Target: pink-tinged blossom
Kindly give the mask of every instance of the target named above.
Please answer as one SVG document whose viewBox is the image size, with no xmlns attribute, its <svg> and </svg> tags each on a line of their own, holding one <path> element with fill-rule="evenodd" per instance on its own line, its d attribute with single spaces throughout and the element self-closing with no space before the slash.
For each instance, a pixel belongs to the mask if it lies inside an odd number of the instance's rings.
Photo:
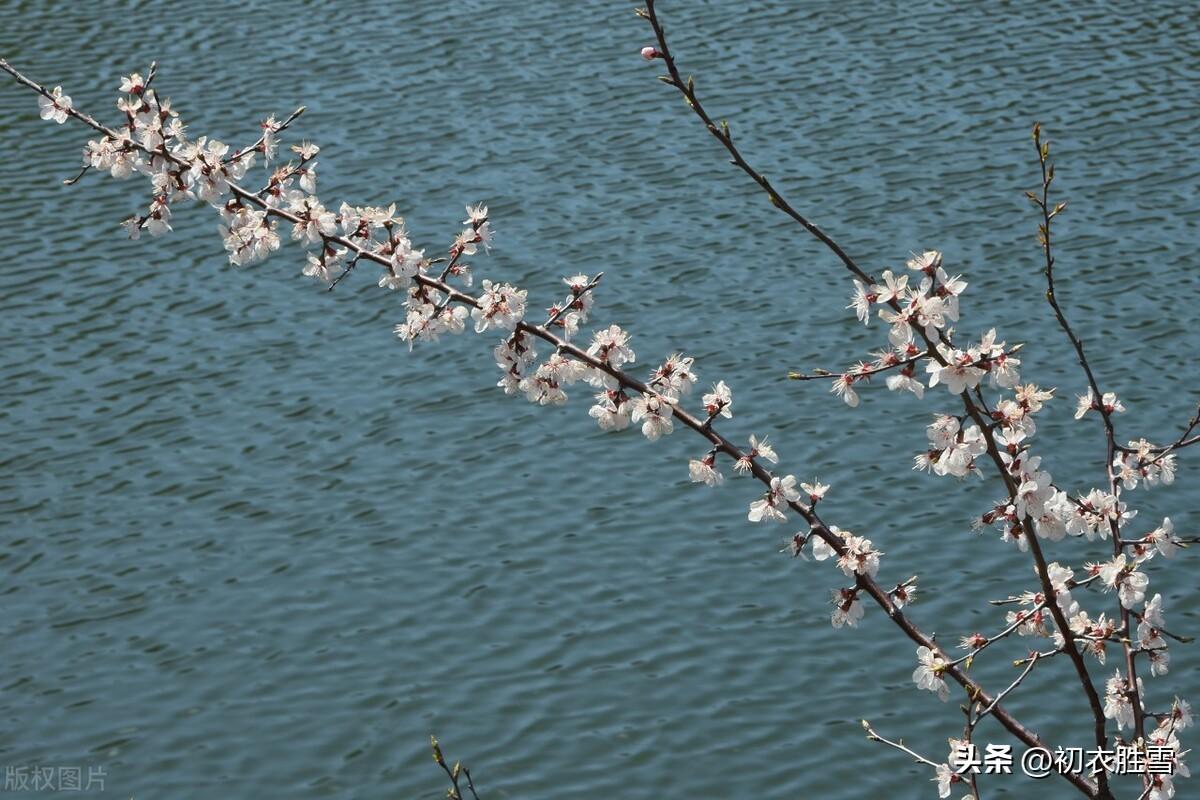
<svg viewBox="0 0 1200 800">
<path fill-rule="evenodd" d="M 478 249 L 477 245 L 482 244 L 486 250 L 490 252 L 494 237 L 494 230 L 487 220 L 475 227 L 467 227 L 455 238 L 454 249 L 465 255 L 475 255 Z"/>
<path fill-rule="evenodd" d="M 1172 558 L 1179 547 L 1179 540 L 1175 537 L 1173 523 L 1169 517 L 1164 517 L 1162 524 L 1144 537 L 1144 541 L 1152 544 L 1164 558 Z"/>
<path fill-rule="evenodd" d="M 851 374 L 847 373 L 839 376 L 833 381 L 831 391 L 841 397 L 847 405 L 853 408 L 859 406 L 859 397 L 852 387 L 856 377 Z"/>
<path fill-rule="evenodd" d="M 787 475 L 782 478 L 776 476 L 771 478 L 769 490 L 759 499 L 751 503 L 748 514 L 748 520 L 758 522 L 769 520 L 780 522 L 786 521 L 785 510 L 790 502 L 798 501 L 800 495 L 796 488 L 797 479 L 792 475 Z"/>
<path fill-rule="evenodd" d="M 774 449 L 768 442 L 766 436 L 761 439 L 752 434 L 749 438 L 750 444 L 749 450 L 735 462 L 734 470 L 740 474 L 750 473 L 755 459 L 760 458 L 773 464 L 777 464 L 779 459 Z"/>
<path fill-rule="evenodd" d="M 1190 704 L 1185 700 L 1175 697 L 1173 701 L 1172 710 L 1169 721 L 1173 726 L 1173 731 L 1182 731 L 1191 727 L 1193 723 L 1192 708 Z"/>
<path fill-rule="evenodd" d="M 320 243 L 327 237 L 336 233 L 336 215 L 329 211 L 313 196 L 300 195 L 292 199 L 288 211 L 300 217 L 300 221 L 293 224 L 292 239 L 308 244 Z"/>
<path fill-rule="evenodd" d="M 949 696 L 949 689 L 942 675 L 949 664 L 942 656 L 925 646 L 919 646 L 917 650 L 918 667 L 914 671 L 912 677 L 918 688 L 935 692 L 944 703 Z"/>
<path fill-rule="evenodd" d="M 948 764 L 938 764 L 935 769 L 935 776 L 931 780 L 937 784 L 938 798 L 948 798 L 952 792 L 952 785 L 966 780 L 959 774 L 952 770 Z M 969 795 L 965 800 L 973 799 L 973 795 Z"/>
<path fill-rule="evenodd" d="M 1137 627 L 1138 646 L 1145 654 L 1149 663 L 1151 675 L 1155 677 L 1166 674 L 1169 670 L 1169 663 L 1170 655 L 1167 643 L 1159 627 L 1144 620 Z"/>
<path fill-rule="evenodd" d="M 837 552 L 833 545 L 826 541 L 823 537 L 814 535 L 813 540 L 813 557 L 815 561 L 823 561 L 829 558 L 837 556 Z M 837 526 L 830 526 L 829 531 L 840 539 L 842 537 L 842 533 Z"/>
<path fill-rule="evenodd" d="M 931 276 L 942 263 L 942 254 L 938 251 L 930 250 L 925 251 L 921 254 L 912 253 L 910 258 L 905 262 L 908 269 L 924 273 Z"/>
<path fill-rule="evenodd" d="M 189 164 L 183 177 L 190 191 L 200 200 L 216 207 L 223 202 L 222 198 L 229 192 L 229 181 L 237 178 L 222 161 L 229 149 L 228 145 L 216 140 L 209 140 L 205 137 L 201 137 L 194 142 L 184 145 L 177 155 Z"/>
<path fill-rule="evenodd" d="M 424 251 L 412 249 L 409 239 L 403 235 L 393 236 L 390 242 L 391 252 L 389 265 L 382 274 L 379 280 L 379 287 L 395 290 L 410 287 L 414 278 L 421 272 L 425 264 Z"/>
<path fill-rule="evenodd" d="M 268 218 L 264 211 L 243 206 L 238 206 L 233 209 L 226 208 L 221 212 L 224 223 L 220 228 L 229 260 L 233 265 L 246 266 L 265 259 L 269 254 L 280 247 L 280 240 L 275 228 L 275 221 Z"/>
<path fill-rule="evenodd" d="M 838 566 L 848 577 L 857 574 L 873 577 L 877 574 L 882 553 L 874 549 L 871 540 L 856 536 L 849 532 L 843 532 L 845 549 L 838 559 Z"/>
<path fill-rule="evenodd" d="M 1160 483 L 1168 486 L 1175 481 L 1176 457 L 1174 453 L 1159 453 L 1150 442 L 1143 438 L 1127 442 L 1131 452 L 1118 453 L 1114 458 L 1113 465 L 1114 470 L 1126 489 L 1134 489 L 1143 480 L 1150 488 Z"/>
<path fill-rule="evenodd" d="M 307 277 L 312 277 L 327 283 L 332 283 L 345 267 L 344 260 L 348 252 L 346 249 L 322 248 L 315 252 L 309 252 L 306 257 L 306 265 L 303 269 L 302 274 Z"/>
<path fill-rule="evenodd" d="M 468 205 L 465 208 L 467 215 L 467 219 L 463 220 L 463 224 L 468 224 L 474 227 L 480 226 L 488 220 L 488 207 L 481 203 L 474 206 Z"/>
<path fill-rule="evenodd" d="M 720 381 L 712 387 L 712 392 L 702 395 L 702 401 L 707 415 L 714 418 L 718 416 L 732 418 L 732 398 L 731 391 L 724 381 Z"/>
<path fill-rule="evenodd" d="M 157 236 L 172 230 L 170 223 L 171 212 L 165 195 L 159 194 L 152 201 L 142 226 L 150 235 Z"/>
<path fill-rule="evenodd" d="M 587 370 L 586 366 L 575 360 L 564 356 L 557 352 L 551 354 L 537 369 L 533 375 L 524 376 L 518 384 L 518 388 L 525 393 L 528 400 L 543 405 L 563 405 L 568 397 L 562 387 L 574 383 L 582 378 Z"/>
<path fill-rule="evenodd" d="M 954 321 L 959 320 L 959 297 L 965 290 L 968 284 L 959 276 L 950 277 L 939 265 L 935 271 L 932 279 L 928 276 L 922 279 L 919 291 L 923 293 L 931 293 L 942 301 L 943 310 L 946 317 Z"/>
<path fill-rule="evenodd" d="M 945 385 L 951 394 L 959 394 L 968 389 L 974 389 L 979 383 L 981 378 L 986 374 L 984 370 L 974 365 L 976 358 L 971 353 L 939 345 L 939 351 L 946 363 L 942 364 L 930 359 L 925 367 L 930 376 L 928 385 L 931 388 L 939 384 Z"/>
<path fill-rule="evenodd" d="M 925 387 L 921 382 L 915 379 L 913 365 L 909 364 L 887 377 L 885 382 L 890 391 L 910 391 L 918 398 L 923 398 Z"/>
<path fill-rule="evenodd" d="M 859 279 L 853 279 L 855 289 L 851 297 L 851 303 L 845 308 L 854 309 L 857 319 L 865 324 L 869 323 L 869 318 L 871 306 L 877 299 L 874 288 L 868 289 Z"/>
<path fill-rule="evenodd" d="M 127 76 L 122 77 L 119 87 L 119 91 L 126 94 L 141 96 L 145 88 L 145 82 L 143 78 L 140 74 L 135 72 Z"/>
<path fill-rule="evenodd" d="M 1086 395 L 1078 396 L 1075 414 L 1075 419 L 1081 419 L 1088 411 L 1103 409 L 1106 414 L 1120 413 L 1125 411 L 1124 405 L 1117 397 L 1115 393 L 1104 393 L 1099 403 L 1097 403 L 1093 391 L 1089 388 Z"/>
<path fill-rule="evenodd" d="M 640 49 L 640 54 L 642 58 L 649 61 L 662 56 L 653 46 L 646 46 Z"/>
<path fill-rule="evenodd" d="M 50 97 L 43 96 L 39 98 L 39 113 L 42 120 L 51 120 L 59 124 L 64 123 L 69 116 L 69 112 L 72 108 L 72 101 L 70 97 L 63 94 L 60 86 L 55 86 L 50 93 Z"/>
<path fill-rule="evenodd" d="M 515 394 L 520 391 L 519 384 L 527 367 L 536 359 L 536 351 L 529 337 L 519 331 L 497 345 L 493 352 L 496 363 L 504 374 L 497 385 L 504 390 L 506 394 Z"/>
<path fill-rule="evenodd" d="M 894 300 L 898 301 L 903 297 L 910 277 L 906 274 L 895 275 L 891 270 L 885 270 L 882 274 L 884 285 L 873 285 L 870 292 L 876 296 L 874 302 L 883 303 L 888 303 Z"/>
<path fill-rule="evenodd" d="M 1156 593 L 1151 600 L 1146 602 L 1141 616 L 1144 623 L 1160 629 L 1165 627 L 1165 620 L 1163 614 L 1162 601 L 1162 597 L 1160 593 Z"/>
<path fill-rule="evenodd" d="M 935 417 L 935 422 L 926 429 L 930 442 L 930 449 L 915 458 L 914 469 L 928 470 L 938 475 L 951 475 L 961 478 L 965 477 L 975 471 L 975 459 L 986 452 L 986 442 L 980 429 L 974 423 L 964 430 L 960 429 L 960 423 L 956 418 L 943 415 Z"/>
<path fill-rule="evenodd" d="M 624 364 L 635 362 L 636 356 L 633 350 L 629 346 L 630 336 L 617 325 L 611 325 L 606 329 L 602 329 L 594 332 L 593 341 L 587 350 L 587 354 L 615 369 L 620 369 Z"/>
<path fill-rule="evenodd" d="M 692 369 L 694 358 L 677 353 L 672 355 L 651 373 L 649 384 L 660 393 L 675 400 L 688 393 L 698 379 Z"/>
<path fill-rule="evenodd" d="M 1102 565 L 1100 572 L 1100 579 L 1108 590 L 1117 589 L 1121 605 L 1125 608 L 1131 608 L 1143 600 L 1145 591 L 1148 585 L 1148 577 L 1143 573 L 1137 571 L 1138 561 L 1128 562 L 1126 554 L 1120 553 L 1110 561 Z"/>
<path fill-rule="evenodd" d="M 809 500 L 812 505 L 815 505 L 822 500 L 830 487 L 826 484 L 821 483 L 815 479 L 812 483 L 801 483 L 801 488 L 804 493 L 808 495 Z"/>
<path fill-rule="evenodd" d="M 607 431 L 616 431 L 625 429 L 631 422 L 632 403 L 622 391 L 613 389 L 602 391 L 595 395 L 596 402 L 589 410 L 589 416 L 596 420 L 601 429 Z"/>
<path fill-rule="evenodd" d="M 506 330 L 514 330 L 523 317 L 526 309 L 526 291 L 517 289 L 509 284 L 495 284 L 485 279 L 482 284 L 483 290 L 479 298 L 479 306 L 471 311 L 471 315 L 475 322 L 475 331 L 479 333 L 492 328 L 498 328 Z"/>
<path fill-rule="evenodd" d="M 906 605 L 910 604 L 914 601 L 917 590 L 914 578 L 906 584 L 900 584 L 890 591 L 890 595 L 894 606 L 898 609 L 903 609 Z"/>
<path fill-rule="evenodd" d="M 132 240 L 138 240 L 140 237 L 140 232 L 142 221 L 140 217 L 133 216 L 120 223 L 125 230 L 128 237 Z"/>
<path fill-rule="evenodd" d="M 1134 708 L 1130 699 L 1130 687 L 1128 682 L 1119 670 L 1106 683 L 1103 713 L 1105 717 L 1115 721 L 1119 730 L 1123 730 L 1127 727 L 1132 728 L 1135 722 Z M 1138 682 L 1140 697 L 1141 682 L 1140 677 Z"/>
<path fill-rule="evenodd" d="M 1023 476 L 1023 481 L 1018 485 L 1015 507 L 1018 518 L 1023 519 L 1041 516 L 1045 508 L 1045 504 L 1054 497 L 1055 490 L 1051 483 L 1051 476 L 1048 472 L 1032 471 Z"/>
<path fill-rule="evenodd" d="M 465 306 L 449 306 L 440 308 L 429 302 L 409 305 L 405 322 L 395 326 L 394 331 L 398 338 L 407 342 L 411 352 L 416 339 L 422 339 L 435 343 L 442 333 L 456 334 L 464 332 L 468 314 Z"/>
<path fill-rule="evenodd" d="M 709 486 L 717 486 L 723 482 L 724 476 L 716 467 L 715 462 L 716 458 L 714 453 L 710 453 L 698 460 L 694 459 L 689 461 L 689 475 L 692 482 L 702 482 Z"/>
<path fill-rule="evenodd" d="M 831 603 L 835 606 L 831 616 L 831 623 L 834 628 L 841 628 L 845 626 L 856 627 L 858 622 L 864 617 L 865 611 L 857 596 L 857 592 L 853 589 L 840 589 L 832 591 Z"/>
<path fill-rule="evenodd" d="M 643 393 L 640 397 L 634 398 L 632 401 L 631 422 L 636 423 L 641 422 L 643 435 L 648 439 L 653 441 L 673 431 L 673 407 L 669 398 L 655 393 Z"/>
<path fill-rule="evenodd" d="M 926 337 L 930 339 L 936 339 L 941 329 L 945 328 L 947 315 L 945 302 L 942 298 L 921 294 L 913 294 L 910 303 L 911 317 L 913 322 L 922 329 Z"/>
<path fill-rule="evenodd" d="M 1041 511 L 1031 515 L 1034 522 L 1036 532 L 1039 537 L 1052 541 L 1062 540 L 1067 534 L 1067 520 L 1071 519 L 1074 513 L 1074 507 L 1066 493 L 1062 491 L 1055 491 L 1043 505 Z"/>
</svg>

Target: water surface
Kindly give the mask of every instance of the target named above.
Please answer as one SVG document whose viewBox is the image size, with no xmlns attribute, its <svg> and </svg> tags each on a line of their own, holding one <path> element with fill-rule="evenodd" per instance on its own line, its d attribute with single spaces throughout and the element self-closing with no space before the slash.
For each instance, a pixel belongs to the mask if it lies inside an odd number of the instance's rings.
<svg viewBox="0 0 1200 800">
<path fill-rule="evenodd" d="M 489 338 L 465 337 L 409 354 L 390 334 L 403 311 L 364 274 L 327 293 L 301 278 L 298 249 L 241 272 L 226 264 L 211 211 L 181 210 L 170 238 L 127 243 L 116 224 L 142 205 L 143 186 L 91 176 L 67 189 L 85 133 L 38 121 L 33 97 L 4 82 L 0 91 L 0 210 L 8 245 L 0 277 L 0 572 L 3 583 L 0 765 L 101 765 L 119 797 L 441 797 L 444 789 L 425 744 L 431 731 L 471 766 L 486 797 L 934 797 L 924 772 L 862 737 L 860 716 L 940 758 L 962 715 L 912 686 L 913 647 L 873 608 L 858 632 L 832 631 L 827 621 L 835 571 L 778 554 L 788 529 L 747 525 L 748 483 L 711 491 L 687 484 L 686 459 L 704 451 L 686 432 L 657 443 L 596 431 L 582 391 L 566 409 L 540 409 L 498 394 Z M 297 132 L 321 144 L 321 196 L 329 203 L 398 203 L 417 241 L 434 253 L 450 243 L 466 202 L 488 201 L 501 240 L 478 272 L 527 287 L 537 309 L 559 298 L 562 275 L 605 270 L 596 319 L 630 327 L 642 363 L 681 349 L 695 356 L 703 384 L 724 378 L 736 392 L 731 435 L 770 434 L 788 471 L 831 482 L 827 519 L 872 537 L 885 552 L 884 581 L 922 575 L 915 620 L 947 640 L 1001 622 L 981 601 L 1031 586 L 1028 557 L 970 531 L 968 519 L 996 498 L 991 485 L 958 490 L 908 470 L 929 411 L 953 407 L 947 395 L 925 404 L 875 389 L 850 411 L 816 385 L 787 382 L 787 369 L 844 366 L 882 342 L 882 329 L 857 326 L 843 309 L 850 286 L 836 259 L 766 203 L 636 52 L 650 37 L 627 3 L 420 3 L 3 4 L 0 53 L 35 78 L 65 87 L 78 105 L 110 117 L 119 75 L 160 60 L 159 85 L 198 133 L 248 143 L 265 115 L 308 105 Z M 770 179 L 873 272 L 899 265 L 910 250 L 936 246 L 971 283 L 962 330 L 1025 341 L 1026 377 L 1061 393 L 1040 424 L 1041 451 L 1058 480 L 1083 491 L 1102 473 L 1100 427 L 1069 419 L 1082 379 L 1042 300 L 1034 219 L 1021 194 L 1038 181 L 1028 127 L 1040 118 L 1055 143 L 1060 190 L 1072 203 L 1060 226 L 1061 294 L 1103 381 L 1130 406 L 1121 431 L 1170 439 L 1195 405 L 1200 204 L 1196 110 L 1200 40 L 1191 4 L 876 4 L 661 2 L 684 69 Z M 1010 707 L 1056 743 L 1088 743 L 1068 663 L 1048 663 Z M 1197 533 L 1196 453 L 1187 453 L 1174 488 L 1135 495 L 1147 530 L 1168 512 L 1182 533 Z M 1194 553 L 1149 569 L 1175 629 L 1198 632 Z M 1148 679 L 1157 711 L 1176 693 L 1200 701 L 1200 658 L 1180 646 L 1168 678 Z M 988 779 L 986 796 L 1062 797 L 1062 785 Z M 991 687 L 1008 681 L 1022 644 L 976 670 Z M 1052 558 L 1079 563 L 1104 552 L 1067 542 L 1050 548 Z M 1088 595 L 1088 608 L 1112 611 L 1112 599 Z"/>
</svg>

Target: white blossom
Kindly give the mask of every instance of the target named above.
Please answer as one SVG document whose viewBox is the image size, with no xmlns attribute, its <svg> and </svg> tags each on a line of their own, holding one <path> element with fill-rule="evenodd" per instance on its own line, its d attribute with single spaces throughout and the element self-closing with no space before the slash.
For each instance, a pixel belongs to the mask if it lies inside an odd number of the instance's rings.
<svg viewBox="0 0 1200 800">
<path fill-rule="evenodd" d="M 499 328 L 507 330 L 514 330 L 523 317 L 526 309 L 526 291 L 517 289 L 509 284 L 495 284 L 485 279 L 482 284 L 483 290 L 479 298 L 479 306 L 471 310 L 471 315 L 475 322 L 474 328 L 477 333 L 493 328 Z"/>
<path fill-rule="evenodd" d="M 967 389 L 972 389 L 978 386 L 981 378 L 986 374 L 984 370 L 975 365 L 977 359 L 972 353 L 939 345 L 939 351 L 946 363 L 942 364 L 931 358 L 925 367 L 930 376 L 928 386 L 931 388 L 939 384 L 945 385 L 951 394 L 960 394 Z"/>
<path fill-rule="evenodd" d="M 689 475 L 692 482 L 702 482 L 709 486 L 717 486 L 723 482 L 725 476 L 715 467 L 715 454 L 709 453 L 703 458 L 698 460 L 694 459 L 689 461 Z"/>
<path fill-rule="evenodd" d="M 912 677 L 918 688 L 938 693 L 938 697 L 944 702 L 949 698 L 949 689 L 942 675 L 947 667 L 948 662 L 928 647 L 922 645 L 917 648 L 918 667 L 914 671 Z"/>
<path fill-rule="evenodd" d="M 589 410 L 589 416 L 596 420 L 601 429 L 607 431 L 624 430 L 631 422 L 632 403 L 621 390 L 605 390 L 595 395 L 596 402 Z"/>
<path fill-rule="evenodd" d="M 741 474 L 750 473 L 755 458 L 761 458 L 774 464 L 778 463 L 779 459 L 774 449 L 767 441 L 767 437 L 759 438 L 752 434 L 749 438 L 750 444 L 749 451 L 739 458 L 734 466 L 735 471 Z"/>
<path fill-rule="evenodd" d="M 642 434 L 648 439 L 653 441 L 673 431 L 673 407 L 669 398 L 655 393 L 643 393 L 641 396 L 632 400 L 631 421 L 635 423 L 642 422 Z"/>
<path fill-rule="evenodd" d="M 651 373 L 649 384 L 662 394 L 675 400 L 688 393 L 697 380 L 696 376 L 691 369 L 695 359 L 678 354 L 673 354 Z"/>
<path fill-rule="evenodd" d="M 1109 590 L 1117 588 L 1120 601 L 1124 608 L 1131 608 L 1143 600 L 1146 587 L 1148 586 L 1148 577 L 1143 573 L 1137 571 L 1138 561 L 1128 562 L 1126 554 L 1120 553 L 1110 561 L 1102 565 L 1100 572 L 1100 579 Z"/>
<path fill-rule="evenodd" d="M 1105 717 L 1114 720 L 1117 724 L 1119 730 L 1123 730 L 1127 727 L 1133 728 L 1134 722 L 1134 709 L 1129 696 L 1129 685 L 1125 678 L 1118 670 L 1111 679 L 1107 679 L 1103 712 Z"/>
<path fill-rule="evenodd" d="M 712 392 L 702 395 L 702 402 L 708 417 L 720 416 L 726 418 L 732 418 L 732 400 L 731 391 L 724 381 L 720 381 L 712 386 Z"/>
<path fill-rule="evenodd" d="M 786 515 L 783 510 L 787 508 L 788 503 L 797 501 L 800 495 L 796 487 L 797 479 L 792 475 L 787 475 L 782 478 L 777 476 L 771 478 L 769 490 L 759 499 L 751 503 L 748 514 L 748 520 L 756 522 L 770 520 L 781 522 L 786 521 Z"/>
<path fill-rule="evenodd" d="M 834 609 L 831 615 L 831 623 L 834 628 L 841 628 L 845 626 L 856 627 L 858 622 L 864 617 L 865 611 L 857 596 L 857 592 L 852 589 L 841 589 L 832 591 L 832 601 Z"/>
<path fill-rule="evenodd" d="M 60 86 L 55 86 L 51 91 L 49 97 L 43 96 L 39 98 L 39 113 L 42 120 L 52 120 L 59 124 L 64 123 L 69 116 L 69 112 L 72 108 L 72 101 L 70 97 L 63 94 Z"/>
<path fill-rule="evenodd" d="M 594 332 L 593 341 L 587 350 L 587 354 L 615 369 L 620 369 L 624 364 L 636 362 L 636 355 L 629 345 L 630 336 L 617 325 L 611 325 L 606 329 L 602 329 Z"/>
<path fill-rule="evenodd" d="M 844 540 L 845 548 L 838 560 L 838 565 L 848 577 L 857 574 L 873 577 L 877 574 L 882 553 L 874 549 L 870 539 L 856 536 L 848 532 L 844 532 Z"/>
<path fill-rule="evenodd" d="M 235 210 L 224 209 L 221 216 L 226 223 L 220 228 L 230 262 L 236 265 L 245 266 L 261 261 L 280 246 L 280 240 L 275 230 L 275 222 L 269 219 L 264 211 L 239 205 Z"/>
</svg>

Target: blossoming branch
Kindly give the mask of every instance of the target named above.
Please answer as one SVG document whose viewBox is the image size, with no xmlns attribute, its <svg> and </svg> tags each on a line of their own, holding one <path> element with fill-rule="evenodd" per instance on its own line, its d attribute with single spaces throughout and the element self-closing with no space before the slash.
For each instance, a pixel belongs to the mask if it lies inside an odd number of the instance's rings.
<svg viewBox="0 0 1200 800">
<path fill-rule="evenodd" d="M 1146 709 L 1138 656 L 1154 678 L 1167 672 L 1169 659 L 1166 630 L 1160 593 L 1150 596 L 1142 563 L 1158 554 L 1167 559 L 1189 542 L 1175 535 L 1170 518 L 1139 536 L 1126 531 L 1136 513 L 1122 499 L 1122 492 L 1174 481 L 1177 450 L 1195 443 L 1199 414 L 1173 444 L 1158 447 L 1141 438 L 1118 446 L 1112 417 L 1125 409 L 1114 395 L 1102 392 L 1054 295 L 1051 222 L 1065 207 L 1050 204 L 1049 148 L 1034 128 L 1044 184 L 1032 198 L 1044 214 L 1041 230 L 1051 302 L 1060 324 L 1071 338 L 1089 380 L 1076 416 L 1096 411 L 1104 423 L 1109 451 L 1106 486 L 1075 495 L 1057 484 L 1031 449 L 1037 415 L 1056 393 L 1020 380 L 1020 345 L 1007 345 L 993 329 L 966 343 L 954 338 L 968 281 L 946 271 L 940 251 L 924 250 L 877 280 L 793 206 L 742 157 L 725 122 L 716 124 L 704 109 L 691 78 L 682 79 L 652 0 L 637 13 L 650 22 L 657 44 L 642 49 L 644 59 L 666 63 L 665 82 L 676 89 L 740 168 L 766 192 L 771 202 L 830 249 L 852 275 L 851 309 L 863 324 L 878 316 L 886 326 L 886 345 L 845 370 L 792 373 L 797 380 L 829 379 L 832 392 L 854 407 L 870 379 L 883 375 L 887 388 L 932 400 L 939 385 L 961 409 L 937 412 L 927 430 L 929 447 L 914 457 L 914 469 L 945 477 L 992 476 L 1003 496 L 975 520 L 1030 555 L 1037 583 L 1029 592 L 996 602 L 1013 605 L 998 633 L 964 635 L 956 658 L 904 612 L 917 593 L 917 575 L 889 586 L 878 578 L 884 554 L 872 539 L 825 521 L 817 508 L 831 487 L 774 471 L 781 458 L 764 435 L 741 447 L 718 432 L 716 422 L 733 417 L 734 392 L 718 379 L 690 410 L 688 397 L 700 380 L 693 357 L 671 353 L 639 380 L 630 370 L 637 361 L 630 333 L 617 325 L 599 326 L 586 342 L 581 333 L 591 319 L 601 274 L 565 276 L 565 296 L 551 304 L 540 322 L 531 320 L 528 290 L 484 278 L 476 295 L 469 258 L 490 252 L 496 235 L 486 205 L 467 205 L 463 227 L 440 259 L 413 245 L 395 208 L 326 204 L 317 196 L 318 145 L 292 144 L 287 162 L 280 163 L 281 136 L 304 111 L 262 121 L 260 138 L 240 149 L 189 131 L 176 110 L 152 86 L 157 70 L 126 76 L 118 88 L 119 125 L 111 128 L 76 108 L 60 87 L 45 88 L 0 59 L 0 68 L 38 95 L 40 116 L 57 124 L 73 118 L 99 134 L 83 148 L 83 166 L 71 185 L 91 170 L 122 179 L 141 174 L 151 185 L 145 209 L 121 223 L 131 238 L 169 234 L 174 205 L 201 201 L 214 209 L 230 263 L 241 268 L 263 261 L 281 247 L 285 236 L 307 249 L 302 274 L 332 289 L 365 261 L 376 267 L 378 287 L 403 294 L 404 314 L 393 331 L 410 348 L 467 330 L 500 335 L 493 349 L 502 391 L 541 405 L 562 405 L 575 385 L 587 385 L 593 401 L 587 414 L 606 432 L 636 427 L 652 441 L 686 427 L 705 441 L 687 467 L 691 481 L 717 487 L 725 481 L 724 465 L 762 485 L 746 508 L 749 522 L 802 523 L 785 548 L 794 555 L 833 563 L 850 584 L 831 591 L 833 627 L 858 626 L 869 598 L 916 647 L 915 685 L 948 700 L 951 680 L 963 689 L 967 723 L 943 763 L 903 750 L 931 768 L 940 798 L 961 782 L 977 798 L 980 783 L 955 754 L 989 715 L 1028 748 L 1049 745 L 1000 703 L 1045 659 L 1066 654 L 1088 707 L 1095 745 L 1107 746 L 1110 721 L 1135 747 L 1168 746 L 1176 775 L 1187 775 L 1179 734 L 1191 724 L 1190 706 L 1177 698 L 1157 712 Z M 1053 648 L 1031 651 L 1015 681 L 998 691 L 987 691 L 969 671 L 991 645 L 1014 635 L 1049 639 Z M 1109 542 L 1111 557 L 1075 569 L 1049 560 L 1042 549 L 1069 536 Z M 1079 767 L 1059 770 L 1060 777 L 1088 797 L 1113 798 L 1107 775 Z M 1112 618 L 1086 611 L 1071 591 L 1096 584 L 1117 594 Z M 1108 647 L 1120 650 L 1122 664 L 1099 695 L 1087 659 L 1104 666 Z M 1142 797 L 1169 798 L 1175 793 L 1172 776 L 1144 773 Z M 458 793 L 458 768 L 446 767 L 435 742 L 434 753 Z M 266 167 L 257 189 L 250 176 L 260 158 Z M 896 746 L 868 727 L 872 739 Z"/>
</svg>

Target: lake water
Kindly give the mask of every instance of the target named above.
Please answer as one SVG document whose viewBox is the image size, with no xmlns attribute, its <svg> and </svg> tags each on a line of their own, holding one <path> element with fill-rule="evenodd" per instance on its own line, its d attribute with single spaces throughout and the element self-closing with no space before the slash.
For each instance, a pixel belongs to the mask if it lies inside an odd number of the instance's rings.
<svg viewBox="0 0 1200 800">
<path fill-rule="evenodd" d="M 85 131 L 38 121 L 34 97 L 0 80 L 0 208 L 8 249 L 0 275 L 0 636 L 0 765 L 103 768 L 106 791 L 120 797 L 333 798 L 442 797 L 445 783 L 427 753 L 429 733 L 470 765 L 485 798 L 935 797 L 926 772 L 861 736 L 860 716 L 941 760 L 962 714 L 911 684 L 915 650 L 873 606 L 857 632 L 830 629 L 828 598 L 841 573 L 777 553 L 789 528 L 746 523 L 753 485 L 732 481 L 716 492 L 688 484 L 686 462 L 705 448 L 687 431 L 658 442 L 597 431 L 581 389 L 566 408 L 541 409 L 498 393 L 489 337 L 465 336 L 409 354 L 392 336 L 400 301 L 357 273 L 331 294 L 299 276 L 303 253 L 293 247 L 245 271 L 227 265 L 210 210 L 179 209 L 169 238 L 129 243 L 116 224 L 142 205 L 146 186 L 90 176 L 68 189 Z M 637 52 L 651 37 L 626 2 L 416 3 L 3 4 L 0 55 L 109 120 L 120 75 L 160 60 L 158 84 L 198 134 L 248 144 L 264 116 L 308 105 L 295 133 L 321 144 L 321 196 L 328 204 L 397 202 L 418 244 L 435 254 L 450 243 L 466 202 L 487 201 L 500 238 L 493 257 L 472 259 L 478 274 L 527 287 L 535 310 L 561 297 L 561 275 L 605 270 L 594 322 L 629 327 L 642 364 L 679 349 L 695 356 L 702 385 L 724 378 L 736 394 L 729 435 L 769 434 L 790 473 L 831 482 L 826 519 L 869 536 L 886 552 L 882 581 L 922 576 L 915 620 L 947 641 L 1003 622 L 983 601 L 1033 586 L 1029 560 L 992 536 L 972 536 L 967 520 L 997 498 L 992 484 L 959 488 L 908 469 L 930 412 L 955 406 L 941 391 L 926 404 L 873 387 L 851 411 L 817 385 L 786 381 L 788 369 L 846 365 L 884 340 L 843 310 L 851 285 L 834 257 L 768 205 Z M 872 272 L 900 265 L 910 250 L 936 247 L 970 282 L 960 330 L 1026 341 L 1024 377 L 1060 391 L 1039 424 L 1038 448 L 1059 482 L 1086 491 L 1103 472 L 1100 424 L 1070 420 L 1083 381 L 1042 297 L 1035 219 L 1021 193 L 1038 183 L 1029 125 L 1040 119 L 1055 144 L 1060 196 L 1071 201 L 1058 230 L 1060 294 L 1104 384 L 1127 403 L 1120 433 L 1174 439 L 1200 394 L 1197 365 L 1200 32 L 1191 3 L 1131 4 L 670 2 L 660 4 L 682 66 L 755 165 Z M 1068 662 L 1041 666 L 1008 706 L 1056 744 L 1087 746 L 1090 734 Z M 1134 494 L 1140 533 L 1170 513 L 1182 534 L 1200 533 L 1199 450 L 1185 452 L 1176 486 Z M 1174 630 L 1200 633 L 1196 553 L 1148 567 Z M 1168 677 L 1147 680 L 1154 711 L 1176 694 L 1200 701 L 1200 655 L 1178 645 Z M 987 777 L 985 796 L 1069 797 L 1063 783 Z M 989 687 L 1007 684 L 1024 639 L 975 667 Z M 1106 557 L 1107 548 L 1074 541 L 1047 546 L 1052 559 L 1076 563 Z M 1115 598 L 1087 592 L 1086 608 L 1113 613 Z M 998 726 L 983 727 L 980 741 L 1007 741 Z"/>
</svg>

